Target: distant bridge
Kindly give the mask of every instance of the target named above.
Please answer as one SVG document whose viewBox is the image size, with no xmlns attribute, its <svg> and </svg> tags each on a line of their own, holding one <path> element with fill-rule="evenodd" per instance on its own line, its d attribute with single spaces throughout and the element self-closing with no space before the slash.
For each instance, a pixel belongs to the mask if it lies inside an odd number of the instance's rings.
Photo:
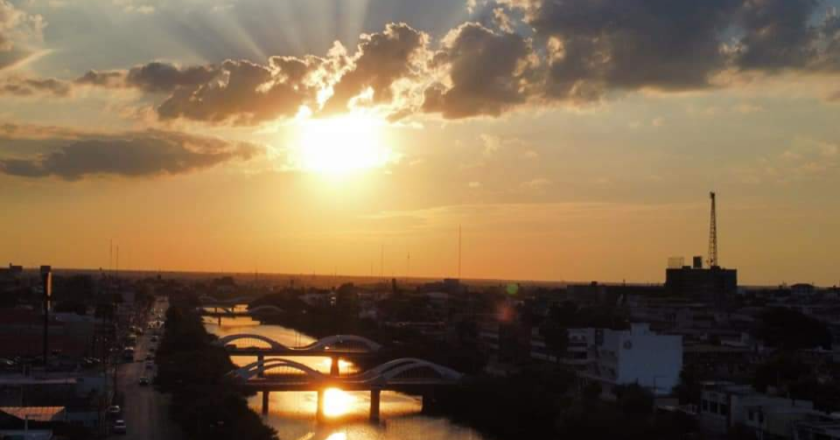
<svg viewBox="0 0 840 440">
<path fill-rule="evenodd" d="M 250 303 L 254 298 L 245 297 L 241 297 L 228 299 L 219 299 L 206 295 L 199 297 L 198 299 L 202 306 L 209 307 L 227 307 Z"/>
<path fill-rule="evenodd" d="M 350 335 L 338 335 L 326 337 L 307 345 L 299 347 L 290 347 L 270 338 L 254 334 L 236 334 L 220 338 L 215 344 L 223 346 L 231 356 L 314 356 L 346 356 L 370 354 L 378 351 L 383 347 L 379 344 L 364 337 Z"/>
<path fill-rule="evenodd" d="M 317 413 L 319 418 L 323 416 L 323 392 L 329 388 L 336 388 L 346 391 L 371 391 L 371 403 L 370 416 L 372 420 L 379 420 L 380 393 L 384 390 L 390 390 L 423 395 L 425 406 L 427 397 L 436 387 L 458 385 L 464 375 L 454 370 L 425 360 L 410 358 L 404 358 L 390 361 L 362 373 L 340 376 L 324 374 L 306 365 L 286 359 L 262 359 L 231 372 L 227 375 L 245 388 L 263 393 L 262 411 L 267 414 L 269 407 L 269 394 L 273 391 L 316 391 L 318 395 Z"/>
<path fill-rule="evenodd" d="M 299 347 L 290 347 L 272 339 L 264 336 L 252 334 L 236 334 L 220 338 L 215 344 L 224 347 L 230 356 L 257 356 L 258 362 L 264 360 L 266 356 L 314 356 L 331 358 L 331 367 L 330 374 L 337 377 L 340 373 L 339 368 L 339 358 L 354 357 L 358 358 L 376 354 L 383 347 L 379 344 L 364 337 L 349 335 L 337 335 L 326 337 L 307 345 Z"/>
<path fill-rule="evenodd" d="M 209 316 L 222 318 L 227 317 L 250 317 L 273 316 L 285 314 L 285 311 L 277 306 L 269 305 L 265 305 L 238 311 L 234 307 L 213 305 L 214 306 L 205 306 L 199 307 L 199 311 L 202 316 Z M 214 310 L 209 310 L 210 307 Z"/>
</svg>

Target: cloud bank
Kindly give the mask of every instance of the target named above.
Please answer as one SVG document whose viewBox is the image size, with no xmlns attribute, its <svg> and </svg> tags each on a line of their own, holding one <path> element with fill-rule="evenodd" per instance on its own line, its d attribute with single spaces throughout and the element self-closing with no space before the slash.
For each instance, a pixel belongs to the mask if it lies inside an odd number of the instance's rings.
<svg viewBox="0 0 840 440">
<path fill-rule="evenodd" d="M 4 93 L 26 95 L 39 90 L 61 96 L 63 87 L 131 88 L 155 98 L 157 117 L 162 121 L 186 120 L 212 124 L 252 125 L 295 116 L 304 107 L 315 116 L 327 116 L 357 108 L 375 109 L 392 120 L 418 114 L 437 114 L 446 119 L 496 117 L 524 105 L 585 105 L 625 93 L 647 90 L 670 92 L 724 87 L 740 74 L 774 75 L 779 73 L 835 75 L 840 72 L 840 14 L 816 0 L 715 0 L 693 1 L 653 0 L 502 0 L 482 3 L 488 23 L 464 22 L 438 41 L 404 23 L 389 23 L 382 32 L 363 35 L 352 51 L 337 43 L 325 55 L 271 56 L 264 63 L 233 59 L 216 64 L 185 66 L 157 61 L 124 70 L 90 71 L 74 81 L 39 88 L 34 84 L 10 86 Z"/>
<path fill-rule="evenodd" d="M 4 140 L 36 140 L 46 144 L 56 144 L 61 145 L 52 151 L 35 157 L 17 158 L 0 158 L 0 173 L 19 177 L 34 178 L 56 177 L 64 180 L 73 181 L 92 176 L 150 177 L 156 176 L 185 174 L 205 169 L 234 160 L 248 160 L 261 152 L 260 148 L 253 144 L 231 142 L 223 140 L 180 133 L 150 130 L 145 132 L 113 134 L 76 133 L 66 130 L 24 126 L 17 126 L 6 124 L 0 132 L 0 147 Z"/>
</svg>

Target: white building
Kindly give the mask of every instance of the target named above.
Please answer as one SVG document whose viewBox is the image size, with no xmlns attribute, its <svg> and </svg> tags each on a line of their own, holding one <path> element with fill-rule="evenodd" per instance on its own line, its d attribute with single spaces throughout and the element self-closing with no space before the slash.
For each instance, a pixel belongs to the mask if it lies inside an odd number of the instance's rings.
<svg viewBox="0 0 840 440">
<path fill-rule="evenodd" d="M 806 439 L 830 439 L 834 437 L 808 436 L 821 433 L 816 428 L 825 428 L 824 421 L 829 418 L 813 409 L 813 402 L 768 395 L 756 391 L 749 385 L 737 385 L 725 382 L 704 383 L 699 411 L 699 421 L 705 431 L 717 434 L 725 434 L 737 426 L 751 431 L 760 440 L 784 438 L 789 439 L 797 438 Z M 833 421 L 833 429 L 838 426 L 837 421 Z"/>
<path fill-rule="evenodd" d="M 648 389 L 656 396 L 670 395 L 678 384 L 682 368 L 683 354 L 682 336 L 659 335 L 651 331 L 648 324 L 633 324 L 630 330 L 617 331 L 606 329 L 570 329 L 570 336 L 575 335 L 575 340 L 570 337 L 570 341 L 589 343 L 588 367 L 581 375 L 584 379 L 601 384 L 603 396 L 613 396 L 615 386 L 637 384 Z"/>
</svg>

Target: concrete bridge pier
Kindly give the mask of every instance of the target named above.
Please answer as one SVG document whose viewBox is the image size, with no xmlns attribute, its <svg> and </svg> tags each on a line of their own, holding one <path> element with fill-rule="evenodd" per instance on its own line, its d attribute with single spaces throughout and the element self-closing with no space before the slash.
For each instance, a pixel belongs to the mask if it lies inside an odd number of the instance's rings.
<svg viewBox="0 0 840 440">
<path fill-rule="evenodd" d="M 266 390 L 262 391 L 262 413 L 264 416 L 269 414 L 270 398 L 270 392 Z"/>
<path fill-rule="evenodd" d="M 260 378 L 264 378 L 265 376 L 265 368 L 263 363 L 264 361 L 264 355 L 260 354 L 257 357 L 258 362 L 260 362 L 259 366 L 258 367 L 258 377 Z"/>
<path fill-rule="evenodd" d="M 371 389 L 370 404 L 370 422 L 378 422 L 380 419 L 380 417 L 381 389 L 376 388 Z"/>
<path fill-rule="evenodd" d="M 324 421 L 324 401 L 325 395 L 324 397 L 325 390 L 318 390 L 317 393 L 316 416 L 316 421 Z"/>
<path fill-rule="evenodd" d="M 422 393 L 421 414 L 429 414 L 433 410 L 435 401 L 434 392 L 431 390 Z"/>
<path fill-rule="evenodd" d="M 336 377 L 340 376 L 339 357 L 335 356 L 332 356 L 331 359 L 330 375 L 334 377 Z"/>
</svg>

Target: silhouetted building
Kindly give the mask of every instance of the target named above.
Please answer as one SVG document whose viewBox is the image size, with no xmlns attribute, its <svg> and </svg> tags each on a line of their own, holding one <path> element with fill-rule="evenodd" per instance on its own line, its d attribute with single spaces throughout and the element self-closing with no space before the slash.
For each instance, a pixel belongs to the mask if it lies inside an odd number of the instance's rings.
<svg viewBox="0 0 840 440">
<path fill-rule="evenodd" d="M 730 301 L 737 293 L 737 270 L 731 269 L 726 269 L 716 266 L 707 269 L 685 266 L 681 268 L 667 268 L 666 273 L 666 289 L 670 295 L 715 305 L 720 308 L 726 307 Z"/>
</svg>

